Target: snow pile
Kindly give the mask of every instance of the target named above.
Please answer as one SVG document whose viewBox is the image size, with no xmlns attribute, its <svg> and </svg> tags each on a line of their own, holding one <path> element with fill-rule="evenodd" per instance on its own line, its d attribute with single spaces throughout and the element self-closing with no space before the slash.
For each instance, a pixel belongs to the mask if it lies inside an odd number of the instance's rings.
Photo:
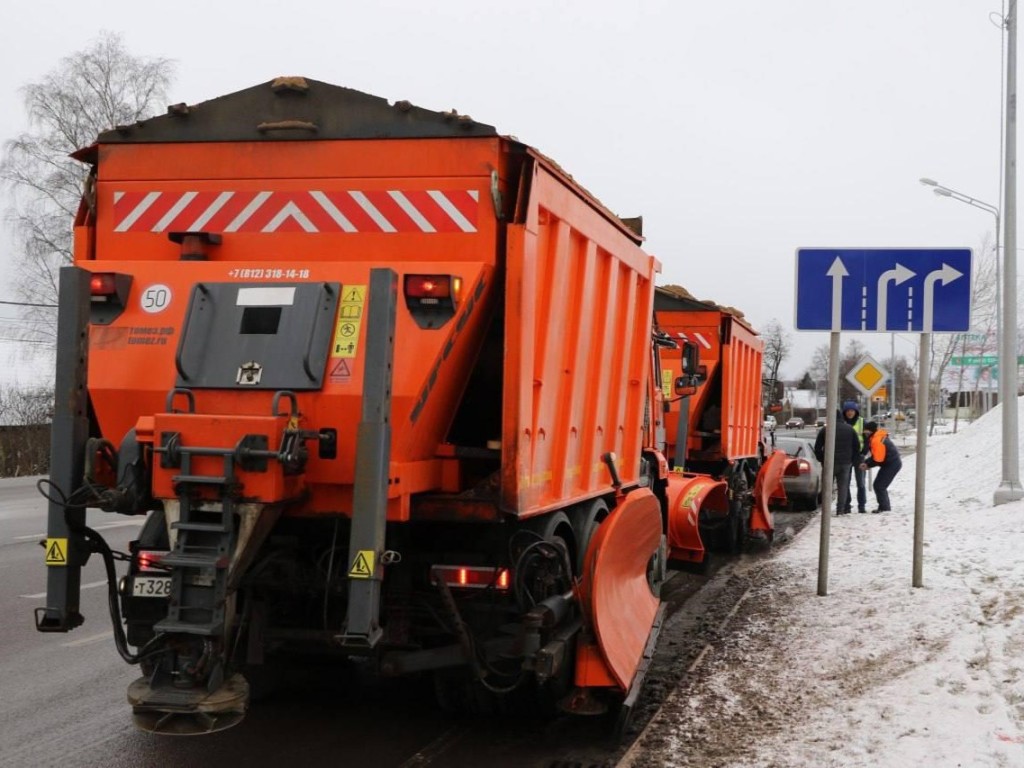
<svg viewBox="0 0 1024 768">
<path fill-rule="evenodd" d="M 912 588 L 915 457 L 910 455 L 890 489 L 894 512 L 831 517 L 828 596 L 817 596 L 820 516 L 771 561 L 750 558 L 735 569 L 751 583 L 749 593 L 713 648 L 681 685 L 624 764 L 654 766 L 1024 766 L 1024 500 L 993 508 L 991 499 L 1000 479 L 1001 412 L 998 408 L 954 434 L 934 435 L 927 450 L 923 588 Z"/>
</svg>

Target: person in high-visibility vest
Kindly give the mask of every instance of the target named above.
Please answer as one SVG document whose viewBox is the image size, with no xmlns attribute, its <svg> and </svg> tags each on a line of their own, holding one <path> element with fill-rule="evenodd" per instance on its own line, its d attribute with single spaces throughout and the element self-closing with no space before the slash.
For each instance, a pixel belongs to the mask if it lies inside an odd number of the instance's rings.
<svg viewBox="0 0 1024 768">
<path fill-rule="evenodd" d="M 888 437 L 887 431 L 879 427 L 875 421 L 869 421 L 864 426 L 864 434 L 868 444 L 868 453 L 865 460 L 860 466 L 865 469 L 878 466 L 879 470 L 874 481 L 873 486 L 878 505 L 872 512 L 877 513 L 891 511 L 890 499 L 888 493 L 888 488 L 894 478 L 902 468 L 901 458 L 898 450 L 895 445 Z"/>
<path fill-rule="evenodd" d="M 864 421 L 860 414 L 858 404 L 850 399 L 843 404 L 843 418 L 854 430 L 858 438 L 860 453 L 863 454 L 865 450 L 864 431 Z M 861 462 L 856 462 L 854 466 L 854 476 L 856 481 L 857 493 L 858 513 L 865 513 L 867 500 L 866 481 L 866 471 L 861 467 Z M 847 505 L 845 511 L 850 511 L 851 495 L 847 494 Z"/>
</svg>

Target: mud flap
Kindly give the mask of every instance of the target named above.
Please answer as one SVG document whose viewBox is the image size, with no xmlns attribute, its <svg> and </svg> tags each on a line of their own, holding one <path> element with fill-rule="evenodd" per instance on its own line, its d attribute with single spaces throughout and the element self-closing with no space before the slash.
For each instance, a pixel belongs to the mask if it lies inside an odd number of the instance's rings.
<svg viewBox="0 0 1024 768">
<path fill-rule="evenodd" d="M 764 531 L 770 541 L 773 537 L 774 531 L 773 517 L 769 509 L 769 499 L 777 496 L 781 493 L 784 499 L 785 494 L 782 484 L 782 478 L 789 458 L 783 451 L 775 451 L 766 460 L 759 471 L 754 485 L 754 504 L 751 514 L 750 531 Z"/>
<path fill-rule="evenodd" d="M 703 562 L 706 555 L 705 548 L 699 532 L 699 523 L 702 510 L 713 516 L 726 517 L 729 513 L 728 485 L 724 480 L 718 480 L 707 475 L 694 475 L 682 473 L 675 473 L 669 476 L 667 492 L 669 500 L 668 527 L 669 560 L 697 563 Z"/>
<path fill-rule="evenodd" d="M 586 554 L 581 591 L 582 600 L 602 658 L 613 680 L 623 692 L 629 691 L 641 665 L 658 612 L 660 601 L 652 593 L 647 576 L 649 562 L 658 554 L 662 536 L 662 522 L 659 502 L 650 490 L 643 488 L 630 492 L 597 529 Z"/>
</svg>

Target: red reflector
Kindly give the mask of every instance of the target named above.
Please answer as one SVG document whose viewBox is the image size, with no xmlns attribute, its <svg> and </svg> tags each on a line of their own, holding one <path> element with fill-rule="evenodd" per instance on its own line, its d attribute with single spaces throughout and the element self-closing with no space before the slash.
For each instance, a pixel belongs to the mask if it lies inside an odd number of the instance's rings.
<svg viewBox="0 0 1024 768">
<path fill-rule="evenodd" d="M 96 296 L 110 296 L 116 293 L 115 275 L 112 273 L 94 273 L 91 278 L 90 285 L 91 295 Z"/>
<path fill-rule="evenodd" d="M 446 566 L 434 566 L 433 571 L 435 579 L 440 577 L 451 587 L 475 589 L 484 588 L 493 588 L 504 591 L 510 587 L 510 573 L 508 569 L 487 567 Z"/>
</svg>

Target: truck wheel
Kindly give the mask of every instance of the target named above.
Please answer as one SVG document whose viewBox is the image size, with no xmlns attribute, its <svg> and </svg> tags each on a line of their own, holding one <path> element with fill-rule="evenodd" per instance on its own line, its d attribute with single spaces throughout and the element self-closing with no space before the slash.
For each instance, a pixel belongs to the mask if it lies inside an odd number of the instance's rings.
<svg viewBox="0 0 1024 768">
<path fill-rule="evenodd" d="M 608 503 L 601 499 L 597 499 L 574 509 L 569 512 L 577 547 L 574 565 L 577 577 L 582 573 L 586 552 L 593 536 L 600 524 L 609 515 Z"/>
<path fill-rule="evenodd" d="M 732 474 L 730 485 L 731 495 L 729 515 L 725 529 L 724 548 L 729 554 L 736 555 L 741 554 L 746 535 L 748 510 L 747 501 L 749 487 L 742 467 Z"/>
</svg>

